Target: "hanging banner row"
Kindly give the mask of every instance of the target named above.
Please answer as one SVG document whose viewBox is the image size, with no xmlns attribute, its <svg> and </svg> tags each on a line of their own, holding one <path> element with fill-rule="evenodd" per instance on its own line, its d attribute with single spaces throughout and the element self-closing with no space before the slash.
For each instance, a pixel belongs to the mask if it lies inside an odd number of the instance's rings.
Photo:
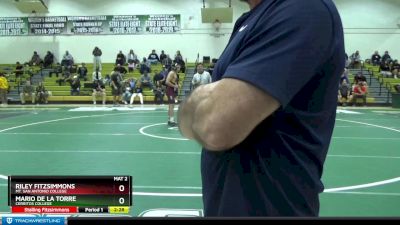
<svg viewBox="0 0 400 225">
<path fill-rule="evenodd" d="M 0 36 L 34 36 L 69 35 L 128 35 L 151 34 L 168 34 L 180 32 L 181 24 L 181 20 L 180 15 L 172 14 L 174 15 L 132 15 L 110 16 L 66 16 L 44 17 L 0 17 Z"/>
</svg>

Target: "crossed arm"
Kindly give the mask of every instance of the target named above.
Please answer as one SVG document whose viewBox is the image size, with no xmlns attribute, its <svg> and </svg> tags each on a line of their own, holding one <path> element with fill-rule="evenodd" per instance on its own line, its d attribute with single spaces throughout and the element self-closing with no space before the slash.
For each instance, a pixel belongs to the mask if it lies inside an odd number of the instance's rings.
<svg viewBox="0 0 400 225">
<path fill-rule="evenodd" d="M 181 104 L 179 111 L 178 122 L 181 132 L 185 137 L 198 141 L 202 146 L 211 151 L 221 151 L 228 150 L 240 143 L 247 137 L 256 126 L 280 107 L 280 103 L 267 93 L 246 82 L 236 79 L 225 78 L 217 82 L 201 86 L 196 89 L 186 101 Z"/>
</svg>

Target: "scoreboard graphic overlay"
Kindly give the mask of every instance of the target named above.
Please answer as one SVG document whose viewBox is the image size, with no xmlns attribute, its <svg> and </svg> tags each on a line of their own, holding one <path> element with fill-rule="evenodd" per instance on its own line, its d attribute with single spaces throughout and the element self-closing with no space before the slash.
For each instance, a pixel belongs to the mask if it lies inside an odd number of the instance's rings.
<svg viewBox="0 0 400 225">
<path fill-rule="evenodd" d="M 8 179 L 8 204 L 11 208 L 11 212 L 25 214 L 29 213 L 46 214 L 50 214 L 99 213 L 124 214 L 128 213 L 132 204 L 132 176 L 10 176 Z"/>
</svg>

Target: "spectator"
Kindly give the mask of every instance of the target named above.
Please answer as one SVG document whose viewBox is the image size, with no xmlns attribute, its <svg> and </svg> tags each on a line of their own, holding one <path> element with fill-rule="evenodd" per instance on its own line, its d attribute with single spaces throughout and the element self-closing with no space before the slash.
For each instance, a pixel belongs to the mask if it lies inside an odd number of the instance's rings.
<svg viewBox="0 0 400 225">
<path fill-rule="evenodd" d="M 130 105 L 132 105 L 133 104 L 136 97 L 138 96 L 140 100 L 141 105 L 143 105 L 143 91 L 142 86 L 140 81 L 137 82 L 132 95 L 130 101 Z"/>
<path fill-rule="evenodd" d="M 151 78 L 147 72 L 145 72 L 141 77 L 140 82 L 141 80 L 141 85 L 144 87 L 149 87 L 152 91 L 153 89 L 153 83 L 151 79 Z"/>
<path fill-rule="evenodd" d="M 23 70 L 24 68 L 22 67 L 24 66 L 19 63 L 21 62 L 16 62 L 16 67 L 15 72 L 16 78 L 18 78 L 22 76 L 24 72 Z"/>
<path fill-rule="evenodd" d="M 115 67 L 114 70 L 111 75 L 111 83 L 113 99 L 113 106 L 118 106 L 120 101 L 122 84 L 122 77 L 120 73 L 119 74 L 118 69 L 119 68 Z"/>
<path fill-rule="evenodd" d="M 31 97 L 32 104 L 35 104 L 35 100 L 36 96 L 34 88 L 31 84 L 29 80 L 27 80 L 25 85 L 23 86 L 23 90 L 20 94 L 21 104 L 24 105 L 25 103 L 25 97 Z"/>
<path fill-rule="evenodd" d="M 159 105 L 163 105 L 164 103 L 164 90 L 163 81 L 165 81 L 165 78 L 162 72 L 160 73 L 156 73 L 153 80 L 155 85 L 154 94 L 154 102 Z"/>
<path fill-rule="evenodd" d="M 363 98 L 363 106 L 366 106 L 367 98 L 367 94 L 368 90 L 367 83 L 362 81 L 359 81 L 357 85 L 354 87 L 353 92 L 352 99 L 351 99 L 354 106 L 356 103 L 357 99 L 361 98 L 362 100 Z"/>
<path fill-rule="evenodd" d="M 192 80 L 192 85 L 193 89 L 194 89 L 201 85 L 208 84 L 212 82 L 211 76 L 208 71 L 204 71 L 204 67 L 202 63 L 199 63 L 197 66 L 197 72 L 194 76 Z"/>
<path fill-rule="evenodd" d="M 160 62 L 164 62 L 163 61 L 167 56 L 164 51 L 165 50 L 162 50 L 159 58 Z"/>
<path fill-rule="evenodd" d="M 62 72 L 62 67 L 60 63 L 57 63 L 55 67 L 51 72 L 50 70 L 49 77 L 52 77 L 52 74 L 55 73 L 57 78 L 59 75 L 59 74 L 63 73 Z"/>
<path fill-rule="evenodd" d="M 8 101 L 7 94 L 9 89 L 9 85 L 4 73 L 2 72 L 0 72 L 0 98 L 2 105 L 3 106 L 8 105 Z"/>
<path fill-rule="evenodd" d="M 67 51 L 66 52 L 63 57 L 61 64 L 63 66 L 64 66 L 68 68 L 72 67 L 73 63 L 74 65 L 74 60 L 72 55 Z"/>
<path fill-rule="evenodd" d="M 340 85 L 339 90 L 339 94 L 338 99 L 339 103 L 343 106 L 347 106 L 347 102 L 349 98 L 350 93 L 350 89 L 349 84 L 346 80 L 347 79 L 343 79 L 341 84 Z"/>
<path fill-rule="evenodd" d="M 92 53 L 94 57 L 94 64 L 93 68 L 98 68 L 100 72 L 101 70 L 102 72 L 102 66 L 101 61 L 102 51 L 96 46 L 93 51 Z"/>
<path fill-rule="evenodd" d="M 93 72 L 92 76 L 92 80 L 95 81 L 102 80 L 102 76 L 101 73 L 97 67 L 95 72 Z"/>
<path fill-rule="evenodd" d="M 162 61 L 162 65 L 166 68 L 168 69 L 168 72 L 170 70 L 173 63 L 173 62 L 169 55 L 167 54 L 165 59 Z"/>
<path fill-rule="evenodd" d="M 123 64 L 124 66 L 126 62 L 126 58 L 125 56 L 122 52 L 121 50 L 117 55 L 116 59 L 116 63 L 115 63 L 116 65 L 119 64 L 123 66 Z"/>
<path fill-rule="evenodd" d="M 124 76 L 128 71 L 126 70 L 124 66 L 122 66 L 119 64 L 117 64 L 117 68 L 119 73 Z"/>
<path fill-rule="evenodd" d="M 95 79 L 93 83 L 93 91 L 92 96 L 93 100 L 93 104 L 96 105 L 96 98 L 97 96 L 101 96 L 102 98 L 102 104 L 105 105 L 106 103 L 106 91 L 104 83 L 100 80 L 102 79 Z"/>
<path fill-rule="evenodd" d="M 394 78 L 397 79 L 398 79 L 399 75 L 400 67 L 400 63 L 399 65 L 398 60 L 394 60 L 391 65 L 391 72 Z"/>
<path fill-rule="evenodd" d="M 350 61 L 348 56 L 346 52 L 345 54 L 345 68 L 348 68 L 350 64 L 351 61 Z"/>
<path fill-rule="evenodd" d="M 151 72 L 150 64 L 148 62 L 146 58 L 143 58 L 143 60 L 141 64 L 140 65 L 140 73 L 143 74 L 146 72 L 149 73 Z"/>
<path fill-rule="evenodd" d="M 382 57 L 382 62 L 390 61 L 391 60 L 391 56 L 390 56 L 388 51 L 385 51 L 384 55 Z"/>
<path fill-rule="evenodd" d="M 47 53 L 44 59 L 44 67 L 47 68 L 53 64 L 54 62 L 54 55 L 49 51 L 47 51 Z"/>
<path fill-rule="evenodd" d="M 128 60 L 128 63 L 133 63 L 138 64 L 139 62 L 137 55 L 136 55 L 132 49 L 131 49 L 127 56 Z"/>
<path fill-rule="evenodd" d="M 338 84 L 342 84 L 342 81 L 345 80 L 346 80 L 347 84 L 349 84 L 350 83 L 348 77 L 349 72 L 347 68 L 345 68 L 343 74 L 341 76 L 340 83 Z"/>
<path fill-rule="evenodd" d="M 392 73 L 390 72 L 391 70 L 390 71 L 390 66 L 387 60 L 385 61 L 382 60 L 380 67 L 380 74 L 385 77 L 388 78 L 388 77 L 392 77 Z"/>
<path fill-rule="evenodd" d="M 178 50 L 174 58 L 174 62 L 172 63 L 177 64 L 179 64 L 181 67 L 181 72 L 184 73 L 185 73 L 186 69 L 185 62 L 183 59 L 183 56 L 182 56 L 180 51 Z"/>
<path fill-rule="evenodd" d="M 122 97 L 122 99 L 125 105 L 127 105 L 130 100 L 132 96 L 135 85 L 134 87 L 134 82 L 132 87 L 132 82 L 130 82 L 134 79 L 129 79 L 124 82 L 124 86 L 123 87 L 124 93 Z"/>
<path fill-rule="evenodd" d="M 358 72 L 354 77 L 355 84 L 358 84 L 359 81 L 366 82 L 366 77 L 361 73 L 363 72 Z"/>
<path fill-rule="evenodd" d="M 132 62 L 128 62 L 128 71 L 129 73 L 133 72 L 136 67 L 136 65 L 134 61 L 130 61 Z"/>
<path fill-rule="evenodd" d="M 38 66 L 42 64 L 43 62 L 43 61 L 40 57 L 36 51 L 34 51 L 34 53 L 30 61 L 29 60 L 29 65 L 32 66 Z"/>
<path fill-rule="evenodd" d="M 153 78 L 153 84 L 157 86 L 162 86 L 165 81 L 166 77 L 166 76 L 168 73 L 164 67 L 164 70 L 162 72 L 158 72 L 157 70 L 154 71 L 154 75 L 155 74 Z"/>
<path fill-rule="evenodd" d="M 65 70 L 62 77 L 59 79 L 55 81 L 60 85 L 58 86 L 61 86 L 67 82 L 67 81 L 72 80 L 72 76 L 70 72 L 67 70 Z"/>
<path fill-rule="evenodd" d="M 74 76 L 72 80 L 70 80 L 71 91 L 69 92 L 71 92 L 71 96 L 78 95 L 80 94 L 80 90 L 81 86 L 80 80 L 78 76 Z"/>
<path fill-rule="evenodd" d="M 156 50 L 152 50 L 152 52 L 148 57 L 148 61 L 152 64 L 158 64 L 156 63 L 160 62 L 160 60 L 158 54 L 157 55 Z"/>
<path fill-rule="evenodd" d="M 85 64 L 86 63 L 82 63 L 80 67 L 78 68 L 77 72 L 79 76 L 79 79 L 84 79 L 82 80 L 86 81 L 88 80 L 87 76 L 88 70 Z"/>
<path fill-rule="evenodd" d="M 381 57 L 378 52 L 379 51 L 375 51 L 375 52 L 371 57 L 371 63 L 375 66 L 380 65 Z"/>
<path fill-rule="evenodd" d="M 360 68 L 361 64 L 361 57 L 358 50 L 350 56 L 351 64 L 350 62 L 350 67 L 355 68 Z"/>
<path fill-rule="evenodd" d="M 43 82 L 40 82 L 38 86 L 36 88 L 36 94 L 38 105 L 39 103 L 42 104 L 47 104 L 48 102 L 48 100 L 49 94 L 44 85 Z"/>
</svg>

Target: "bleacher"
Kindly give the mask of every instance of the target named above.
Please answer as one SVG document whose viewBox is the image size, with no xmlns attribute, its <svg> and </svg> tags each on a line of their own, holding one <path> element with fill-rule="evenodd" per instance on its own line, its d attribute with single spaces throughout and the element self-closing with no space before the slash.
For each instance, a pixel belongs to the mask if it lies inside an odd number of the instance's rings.
<svg viewBox="0 0 400 225">
<path fill-rule="evenodd" d="M 62 75 L 61 73 L 57 78 L 54 73 L 51 78 L 49 74 L 52 69 L 43 69 L 39 67 L 31 67 L 31 73 L 35 74 L 31 80 L 38 80 L 32 84 L 37 87 L 38 81 L 42 81 L 44 84 L 47 91 L 51 92 L 51 96 L 47 99 L 49 103 L 92 103 L 92 88 L 84 88 L 84 83 L 92 83 L 93 63 L 85 63 L 88 70 L 87 77 L 88 81 L 81 80 L 81 87 L 79 96 L 71 96 L 70 91 L 71 89 L 69 83 L 62 83 L 61 87 L 57 81 Z M 15 75 L 13 72 L 15 65 L 4 65 L 0 65 L 0 71 L 6 72 L 10 87 L 10 91 L 12 98 L 9 98 L 14 102 L 19 103 L 20 101 L 18 93 L 18 86 L 22 91 L 22 83 L 31 76 L 26 71 L 21 79 L 16 79 Z M 143 89 L 144 103 L 154 103 L 154 94 L 148 87 L 144 87 Z M 102 63 L 102 77 L 104 77 L 112 72 L 115 66 L 113 63 Z M 123 77 L 124 80 L 131 78 L 140 79 L 141 75 L 138 69 L 135 69 L 134 72 L 125 74 Z M 163 67 L 159 64 L 157 65 L 152 65 L 150 75 L 153 80 L 155 70 L 156 71 L 161 72 Z M 106 86 L 107 102 L 112 102 L 111 86 Z M 185 77 L 185 73 L 179 73 L 180 81 L 179 85 L 182 86 Z M 164 95 L 164 101 L 167 102 L 167 97 Z M 96 99 L 100 100 L 101 96 Z"/>
</svg>

